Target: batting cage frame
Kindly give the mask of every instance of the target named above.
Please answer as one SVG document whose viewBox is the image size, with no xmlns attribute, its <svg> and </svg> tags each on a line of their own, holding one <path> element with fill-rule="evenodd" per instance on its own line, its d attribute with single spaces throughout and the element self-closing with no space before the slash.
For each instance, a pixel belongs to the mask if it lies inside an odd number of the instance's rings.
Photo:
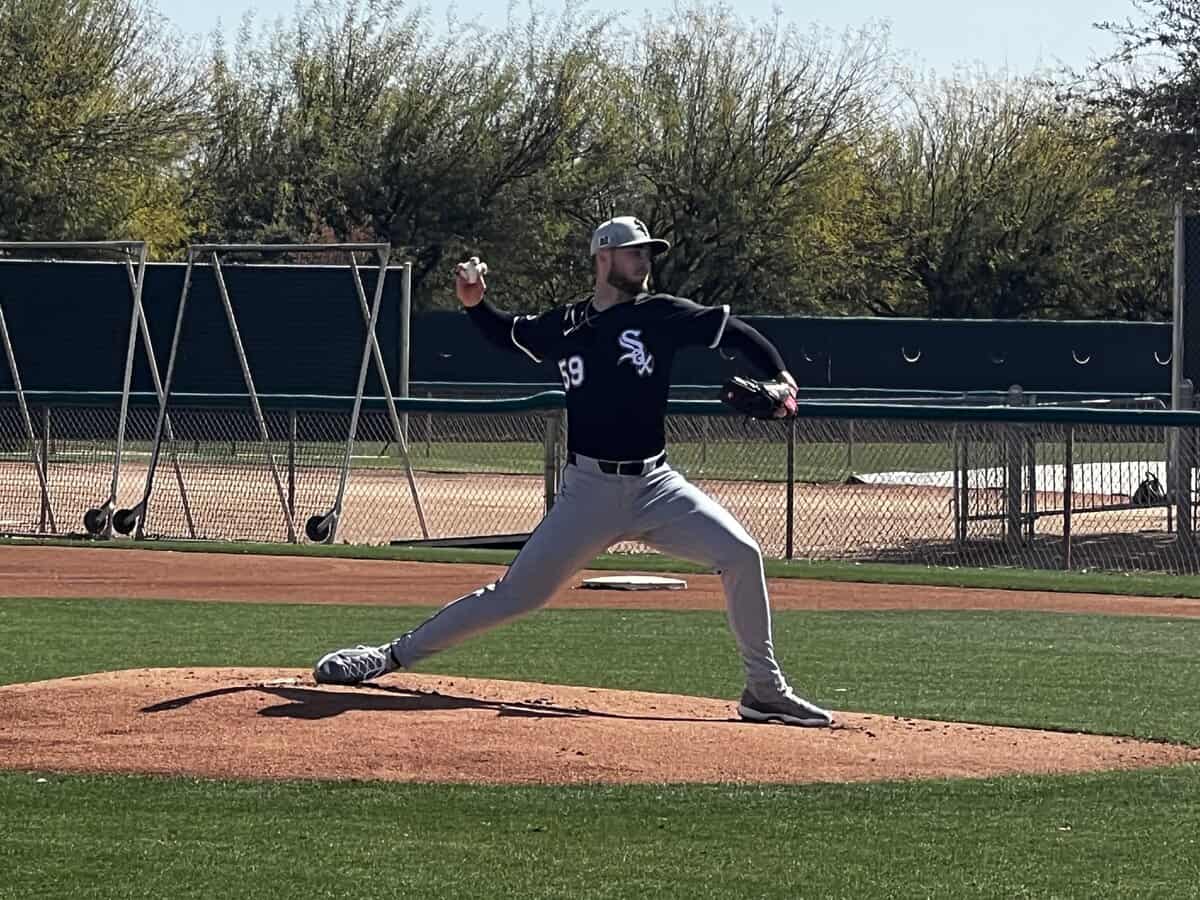
<svg viewBox="0 0 1200 900">
<path fill-rule="evenodd" d="M 22 384 L 2 303 L 0 301 L 0 338 L 3 342 L 5 353 L 27 438 L 30 444 L 32 461 L 39 484 L 43 508 L 46 512 L 51 533 L 57 533 L 57 526 L 50 496 L 44 464 L 35 435 Z"/>
<path fill-rule="evenodd" d="M 329 510 L 308 516 L 303 533 L 314 543 L 332 543 L 342 511 L 368 371 L 372 358 L 386 395 L 395 438 L 402 453 L 411 495 L 424 531 L 424 515 L 403 429 L 396 411 L 376 331 L 391 251 L 387 243 L 265 244 L 193 244 L 187 248 L 186 265 L 143 493 L 139 502 L 130 508 L 118 510 L 113 517 L 113 528 L 124 534 L 133 533 L 135 540 L 143 540 L 164 436 L 169 440 L 168 413 L 194 268 L 198 264 L 210 265 L 250 403 L 254 423 L 269 469 L 289 543 L 299 542 L 295 513 L 285 490 L 278 463 L 271 448 L 271 437 L 222 268 L 222 255 L 246 253 L 348 253 L 349 267 L 366 332 L 335 496 Z M 373 294 L 369 305 L 358 262 L 358 253 L 373 253 L 379 266 Z"/>
<path fill-rule="evenodd" d="M 149 365 L 157 387 L 159 379 L 142 300 L 148 248 L 144 241 L 0 241 L 0 251 L 87 251 L 118 253 L 122 256 L 130 287 L 132 305 L 126 350 L 110 489 L 108 495 L 97 506 L 89 508 L 83 515 L 83 524 L 90 536 L 111 537 L 113 528 L 113 513 L 117 505 L 121 465 L 127 428 L 130 393 L 139 327 L 147 350 Z M 47 462 L 39 451 L 24 387 L 19 374 L 12 338 L 0 304 L 0 333 L 26 434 L 31 446 L 31 459 L 36 469 L 46 521 L 52 534 L 58 533 L 58 526 L 53 507 L 47 475 Z"/>
</svg>

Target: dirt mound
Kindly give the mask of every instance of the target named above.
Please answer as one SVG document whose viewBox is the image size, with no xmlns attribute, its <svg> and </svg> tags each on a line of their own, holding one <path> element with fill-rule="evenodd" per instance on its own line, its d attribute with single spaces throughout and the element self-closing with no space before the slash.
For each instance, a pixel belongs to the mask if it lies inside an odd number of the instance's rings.
<svg viewBox="0 0 1200 900">
<path fill-rule="evenodd" d="M 738 722 L 734 703 L 714 699 L 517 682 L 399 674 L 362 689 L 315 686 L 309 673 L 294 670 L 222 669 L 147 669 L 105 673 L 0 688 L 0 768 L 39 771 L 149 773 L 242 778 L 381 779 L 403 781 L 501 783 L 815 782 L 947 777 L 980 777 L 1019 773 L 1066 773 L 1200 761 L 1200 750 L 1110 737 L 940 722 L 876 715 L 842 714 L 837 728 L 818 731 Z"/>
</svg>

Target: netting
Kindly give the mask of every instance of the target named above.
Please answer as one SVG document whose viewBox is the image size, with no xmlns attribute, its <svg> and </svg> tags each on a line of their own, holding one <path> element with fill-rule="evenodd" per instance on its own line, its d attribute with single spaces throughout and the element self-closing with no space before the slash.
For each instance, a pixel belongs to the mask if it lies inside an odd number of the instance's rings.
<svg viewBox="0 0 1200 900">
<path fill-rule="evenodd" d="M 118 256 L 124 263 L 90 270 L 85 293 L 90 296 L 111 292 L 116 283 L 122 286 L 116 295 L 127 295 L 132 303 L 127 311 L 101 303 L 76 304 L 78 294 L 66 299 L 71 320 L 85 325 L 89 333 L 89 377 L 99 383 L 119 383 L 124 396 L 132 384 L 139 330 L 153 369 L 152 348 L 142 302 L 147 246 L 139 241 L 52 242 L 0 241 L 0 256 L 32 268 L 9 270 L 0 304 L 0 338 L 6 365 L 0 368 L 0 386 L 11 396 L 19 430 L 11 432 L 12 422 L 5 422 L 5 437 L 0 439 L 0 454 L 21 445 L 31 465 L 13 470 L 33 477 L 39 488 L 35 515 L 28 500 L 16 501 L 0 528 L 58 531 L 56 490 L 47 483 L 51 465 L 45 453 L 54 436 L 48 408 L 38 416 L 29 409 L 28 392 L 62 382 L 64 365 L 59 356 L 29 352 L 49 335 L 59 335 L 64 313 L 64 297 L 42 290 L 35 273 L 42 270 L 31 261 L 46 254 L 56 258 L 61 252 L 78 258 Z M 97 434 L 112 445 L 107 450 L 107 462 L 111 469 L 107 490 L 97 489 L 91 466 L 76 467 L 69 455 L 55 462 L 59 483 L 69 486 L 82 476 L 95 503 L 87 519 L 90 533 L 108 533 L 109 511 L 116 501 L 126 420 L 123 403 L 112 428 L 94 431 L 86 453 L 89 459 L 106 454 L 104 448 L 95 446 Z M 21 466 L 15 455 L 0 460 L 7 469 Z"/>
<path fill-rule="evenodd" d="M 83 514 L 105 500 L 111 488 L 119 410 L 115 397 L 111 407 L 53 407 L 31 403 L 29 409 L 48 486 L 50 509 L 43 502 L 29 444 L 17 405 L 10 398 L 0 411 L 0 532 L 8 534 L 78 533 L 84 531 Z M 142 481 L 136 467 L 140 449 L 127 443 L 122 456 L 122 465 L 131 464 L 132 471 L 122 468 L 118 491 L 119 500 L 141 490 Z M 153 410 L 131 410 L 127 434 L 132 430 L 136 419 L 152 424 Z"/>
<path fill-rule="evenodd" d="M 163 399 L 154 431 L 142 500 L 113 514 L 113 528 L 140 538 L 154 533 L 149 514 L 163 449 L 170 461 L 176 492 L 158 501 L 168 512 L 158 530 L 162 534 L 182 517 L 192 538 L 276 539 L 296 540 L 302 529 L 315 540 L 332 540 L 343 509 L 345 479 L 349 468 L 349 435 L 356 430 L 360 403 L 371 367 L 390 403 L 390 385 L 376 332 L 391 248 L 385 244 L 340 243 L 336 244 L 190 244 L 165 375 L 158 393 Z M 360 345 L 352 414 L 305 423 L 306 433 L 302 438 L 294 412 L 283 423 L 278 414 L 267 417 L 255 386 L 253 357 L 306 363 L 292 367 L 291 376 L 319 380 L 322 385 L 348 381 L 349 370 L 334 378 L 329 364 L 313 365 L 309 360 L 319 358 L 291 345 L 289 354 L 258 353 L 279 343 L 277 321 L 261 304 L 262 291 L 245 291 L 252 299 L 236 302 L 224 276 L 238 270 L 232 259 L 246 255 L 320 256 L 336 261 L 345 260 L 362 320 L 342 334 L 343 344 Z M 210 275 L 223 312 L 248 402 L 226 412 L 218 427 L 205 410 L 181 409 L 178 379 L 211 376 L 212 360 L 179 351 L 190 313 L 194 323 L 198 307 L 188 300 L 195 291 L 193 274 Z M 222 455 L 202 452 L 199 447 L 224 427 L 231 433 L 229 456 L 236 457 L 239 442 L 243 445 L 242 462 L 231 466 Z M 327 459 L 338 437 L 329 427 L 338 419 L 344 422 L 342 463 Z M 376 265 L 370 301 L 358 254 L 372 256 Z M 331 473 L 337 478 L 328 502 L 318 510 L 310 506 Z M 243 494 L 260 498 L 265 483 L 272 498 L 245 506 L 238 501 Z M 282 442 L 287 452 L 286 488 L 277 453 Z M 307 334 L 333 343 L 333 332 L 313 328 Z M 322 302 L 315 308 L 327 316 L 334 303 Z M 342 315 L 335 319 L 340 327 L 359 318 Z M 298 523 L 300 507 L 310 507 L 302 525 Z M 224 445 L 224 434 L 215 441 Z"/>
<path fill-rule="evenodd" d="M 299 428 L 298 417 L 284 410 L 263 411 L 271 441 L 266 445 L 260 440 L 257 420 L 249 408 L 207 409 L 178 404 L 170 410 L 174 439 L 164 441 L 143 528 L 144 537 L 259 541 L 287 541 L 289 520 L 296 522 L 328 508 L 335 493 L 342 457 L 329 415 L 311 414 L 304 419 L 304 436 L 310 440 L 291 439 L 293 425 Z"/>
<path fill-rule="evenodd" d="M 770 558 L 911 562 L 930 564 L 1200 571 L 1200 553 L 1191 537 L 1197 445 L 1195 427 L 1079 422 L 955 421 L 952 417 L 911 419 L 807 417 L 766 423 L 724 415 L 671 414 L 667 420 L 670 463 L 739 518 Z M 385 409 L 375 402 L 362 410 L 337 540 L 363 544 L 529 533 L 553 499 L 565 455 L 562 413 L 559 409 L 497 410 L 493 404 L 473 404 L 469 410 L 417 410 L 401 414 L 428 536 L 422 533 L 401 452 Z M 286 541 L 288 515 L 302 537 L 305 518 L 328 510 L 338 487 L 349 409 L 271 406 L 264 411 L 271 443 L 259 442 L 257 423 L 243 405 L 181 402 L 170 410 L 173 440 L 165 441 L 145 522 L 145 537 Z M 31 403 L 58 533 L 82 533 L 82 514 L 108 492 L 119 397 L 105 404 Z M 52 533 L 23 423 L 11 396 L 0 403 L 0 533 Z M 142 495 L 157 411 L 153 397 L 140 396 L 131 403 L 117 505 L 129 506 Z M 1171 466 L 1173 436 L 1182 465 Z M 616 551 L 647 549 L 626 541 Z M 272 456 L 280 479 L 277 487 L 269 465 Z"/>
</svg>

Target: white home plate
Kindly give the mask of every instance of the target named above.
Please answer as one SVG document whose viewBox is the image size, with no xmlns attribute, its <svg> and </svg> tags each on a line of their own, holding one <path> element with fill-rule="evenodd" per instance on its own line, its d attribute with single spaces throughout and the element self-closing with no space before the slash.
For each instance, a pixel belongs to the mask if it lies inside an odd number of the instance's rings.
<svg viewBox="0 0 1200 900">
<path fill-rule="evenodd" d="M 680 579 L 656 576 L 630 575 L 596 577 L 585 579 L 582 583 L 582 587 L 593 589 L 624 590 L 680 590 L 685 589 L 687 585 L 686 581 Z"/>
</svg>

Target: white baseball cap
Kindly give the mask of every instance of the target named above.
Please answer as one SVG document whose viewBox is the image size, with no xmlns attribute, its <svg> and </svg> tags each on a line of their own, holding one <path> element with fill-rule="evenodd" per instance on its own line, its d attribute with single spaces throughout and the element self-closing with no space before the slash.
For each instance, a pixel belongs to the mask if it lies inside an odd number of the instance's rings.
<svg viewBox="0 0 1200 900">
<path fill-rule="evenodd" d="M 597 227 L 593 233 L 591 241 L 591 255 L 595 255 L 599 249 L 649 245 L 653 256 L 665 252 L 671 247 L 666 240 L 653 238 L 644 223 L 635 217 L 629 216 L 619 216 L 606 221 Z"/>
</svg>

